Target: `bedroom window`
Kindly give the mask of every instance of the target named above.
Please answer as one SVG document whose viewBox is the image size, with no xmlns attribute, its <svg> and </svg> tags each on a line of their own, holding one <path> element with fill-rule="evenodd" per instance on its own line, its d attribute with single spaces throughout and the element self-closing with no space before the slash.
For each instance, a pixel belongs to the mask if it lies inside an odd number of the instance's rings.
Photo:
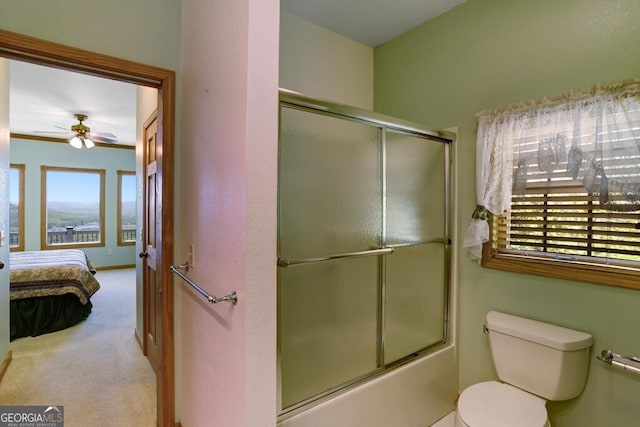
<svg viewBox="0 0 640 427">
<path fill-rule="evenodd" d="M 25 246 L 24 241 L 24 188 L 24 178 L 25 164 L 10 164 L 9 186 L 10 190 L 10 224 L 9 245 L 11 251 L 23 251 Z"/>
<path fill-rule="evenodd" d="M 41 222 L 42 226 L 41 245 L 43 249 L 50 249 L 63 247 L 77 247 L 104 246 L 105 190 L 105 169 L 83 169 L 42 166 L 42 203 Z"/>
<path fill-rule="evenodd" d="M 118 215 L 117 220 L 118 228 L 117 232 L 118 236 L 118 245 L 135 245 L 136 239 L 136 177 L 134 171 L 126 171 L 118 170 Z"/>
<path fill-rule="evenodd" d="M 640 289 L 640 80 L 611 85 L 599 85 L 586 91 L 538 101 L 530 101 L 503 109 L 479 113 L 478 133 L 478 205 L 464 243 L 484 266 L 512 271 Z"/>
</svg>

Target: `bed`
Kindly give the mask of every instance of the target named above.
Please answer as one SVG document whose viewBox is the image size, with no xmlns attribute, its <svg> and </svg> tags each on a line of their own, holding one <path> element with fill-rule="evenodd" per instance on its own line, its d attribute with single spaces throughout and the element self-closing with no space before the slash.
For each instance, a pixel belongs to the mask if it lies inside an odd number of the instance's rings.
<svg viewBox="0 0 640 427">
<path fill-rule="evenodd" d="M 84 251 L 75 249 L 61 249 L 58 250 L 11 252 L 10 257 L 10 339 L 13 340 L 20 337 L 35 336 L 64 329 L 74 325 L 88 317 L 92 308 L 91 298 L 100 287 L 94 276 L 96 271 Z"/>
</svg>

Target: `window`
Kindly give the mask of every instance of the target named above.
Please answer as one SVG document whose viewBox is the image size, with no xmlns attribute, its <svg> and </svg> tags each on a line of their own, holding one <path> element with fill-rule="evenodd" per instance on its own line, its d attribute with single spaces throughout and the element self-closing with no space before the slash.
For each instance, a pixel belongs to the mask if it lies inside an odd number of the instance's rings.
<svg viewBox="0 0 640 427">
<path fill-rule="evenodd" d="M 25 246 L 24 239 L 25 231 L 24 222 L 24 176 L 25 164 L 11 164 L 10 167 L 9 188 L 10 196 L 10 232 L 9 239 L 11 251 L 23 251 Z"/>
<path fill-rule="evenodd" d="M 82 169 L 42 166 L 42 177 L 41 248 L 46 249 L 65 247 L 77 247 L 104 246 L 104 210 L 105 188 L 104 181 L 105 169 Z"/>
<path fill-rule="evenodd" d="M 118 229 L 118 245 L 135 245 L 136 237 L 136 181 L 135 172 L 131 171 L 126 171 L 118 170 L 118 215 L 117 219 Z"/>
<path fill-rule="evenodd" d="M 480 207 L 474 215 L 476 221 L 481 219 L 485 208 L 493 214 L 489 238 L 482 251 L 482 262 L 484 266 L 508 270 L 640 289 L 640 85 L 636 82 L 598 87 L 582 93 L 542 101 L 528 102 L 502 110 L 480 114 L 478 136 L 482 189 L 478 197 Z"/>
</svg>

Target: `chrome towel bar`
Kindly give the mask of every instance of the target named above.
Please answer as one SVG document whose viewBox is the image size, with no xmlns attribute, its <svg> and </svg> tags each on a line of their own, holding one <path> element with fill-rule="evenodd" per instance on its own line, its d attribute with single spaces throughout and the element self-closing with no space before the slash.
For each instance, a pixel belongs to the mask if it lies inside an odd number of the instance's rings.
<svg viewBox="0 0 640 427">
<path fill-rule="evenodd" d="M 188 271 L 189 267 L 188 262 L 177 267 L 171 265 L 169 270 L 175 274 L 188 284 L 207 300 L 210 303 L 215 304 L 226 301 L 230 302 L 234 305 L 236 305 L 238 300 L 237 295 L 235 291 L 223 297 L 212 296 L 190 279 L 178 270 L 183 270 Z"/>
<path fill-rule="evenodd" d="M 600 356 L 597 356 L 597 359 L 606 363 L 623 369 L 627 371 L 633 372 L 640 375 L 640 358 L 631 356 L 624 356 L 615 353 L 609 350 L 603 350 Z"/>
<path fill-rule="evenodd" d="M 395 250 L 391 247 L 376 249 L 334 255 L 323 257 L 300 259 L 292 259 L 278 258 L 277 263 L 279 267 L 285 268 L 292 265 L 321 262 L 326 261 L 341 259 L 358 257 L 376 255 L 392 254 Z"/>
</svg>

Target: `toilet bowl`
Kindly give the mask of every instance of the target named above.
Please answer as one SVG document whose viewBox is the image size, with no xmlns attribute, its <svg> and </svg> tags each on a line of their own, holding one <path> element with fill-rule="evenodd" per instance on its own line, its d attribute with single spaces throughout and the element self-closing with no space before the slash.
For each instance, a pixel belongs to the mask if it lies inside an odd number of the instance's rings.
<svg viewBox="0 0 640 427">
<path fill-rule="evenodd" d="M 550 427 L 546 406 L 546 402 L 573 399 L 581 393 L 585 385 L 589 362 L 589 352 L 594 340 L 590 334 L 546 323 L 498 312 L 492 311 L 487 314 L 486 322 L 493 361 L 500 381 L 486 381 L 469 386 L 459 395 L 455 423 L 455 427 Z"/>
</svg>

